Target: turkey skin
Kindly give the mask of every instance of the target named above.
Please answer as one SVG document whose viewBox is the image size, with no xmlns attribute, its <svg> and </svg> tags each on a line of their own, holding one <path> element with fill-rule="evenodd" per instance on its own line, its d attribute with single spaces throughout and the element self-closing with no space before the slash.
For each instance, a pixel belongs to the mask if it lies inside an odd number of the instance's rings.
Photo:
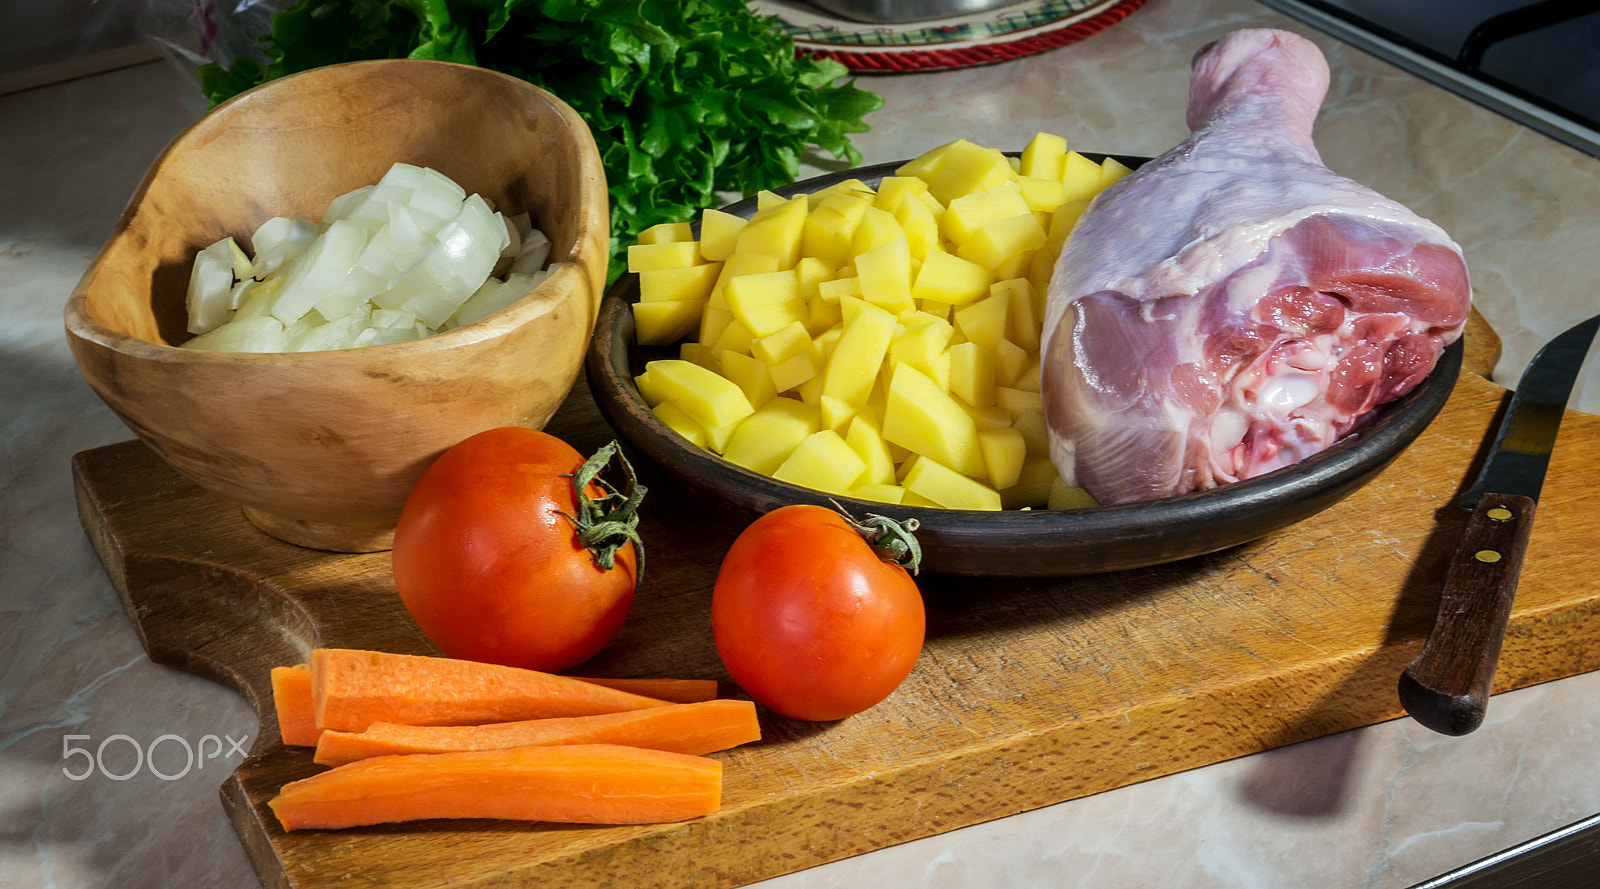
<svg viewBox="0 0 1600 889">
<path fill-rule="evenodd" d="M 1405 394 L 1431 371 L 1444 348 L 1460 336 L 1470 308 L 1468 269 L 1459 248 L 1442 229 L 1389 198 L 1327 169 L 1312 142 L 1313 125 L 1329 83 L 1329 67 L 1316 45 L 1288 32 L 1245 29 L 1202 49 L 1194 59 L 1185 141 L 1104 191 L 1085 212 L 1061 253 L 1049 286 L 1043 332 L 1041 380 L 1052 460 L 1067 483 L 1083 487 L 1104 506 L 1178 495 L 1260 475 L 1324 449 L 1368 422 L 1378 407 Z"/>
</svg>

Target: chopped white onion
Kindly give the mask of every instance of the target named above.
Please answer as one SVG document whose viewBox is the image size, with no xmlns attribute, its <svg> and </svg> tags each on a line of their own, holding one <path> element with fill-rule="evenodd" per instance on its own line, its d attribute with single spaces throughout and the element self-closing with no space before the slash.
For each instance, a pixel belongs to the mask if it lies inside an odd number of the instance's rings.
<svg viewBox="0 0 1600 889">
<path fill-rule="evenodd" d="M 199 334 L 207 333 L 225 323 L 230 315 L 235 272 L 234 240 L 230 237 L 218 241 L 201 250 L 194 260 L 186 300 L 189 332 Z"/>
<path fill-rule="evenodd" d="M 458 184 L 433 169 L 397 163 L 376 183 L 334 198 L 320 223 L 299 216 L 270 218 L 252 234 L 253 259 L 229 237 L 200 250 L 193 265 L 187 301 L 190 331 L 198 335 L 183 345 L 187 348 L 259 352 L 328 350 L 405 341 L 484 319 L 526 296 L 548 273 L 549 241 L 524 212 L 507 218 L 479 194 L 468 195 Z"/>
</svg>

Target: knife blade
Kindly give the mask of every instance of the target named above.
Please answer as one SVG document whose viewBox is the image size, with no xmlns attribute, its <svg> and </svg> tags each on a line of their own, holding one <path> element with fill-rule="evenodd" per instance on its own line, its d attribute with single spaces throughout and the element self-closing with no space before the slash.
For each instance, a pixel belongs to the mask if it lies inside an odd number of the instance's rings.
<svg viewBox="0 0 1600 889">
<path fill-rule="evenodd" d="M 1464 735 L 1476 729 L 1483 720 L 1543 482 L 1565 408 L 1577 376 L 1600 325 L 1600 315 L 1567 329 L 1540 349 L 1523 374 L 1495 434 L 1493 445 L 1476 479 L 1459 500 L 1470 513 L 1465 530 L 1447 568 L 1435 622 L 1419 654 L 1400 676 L 1399 697 L 1404 708 L 1418 723 L 1446 735 Z"/>
</svg>

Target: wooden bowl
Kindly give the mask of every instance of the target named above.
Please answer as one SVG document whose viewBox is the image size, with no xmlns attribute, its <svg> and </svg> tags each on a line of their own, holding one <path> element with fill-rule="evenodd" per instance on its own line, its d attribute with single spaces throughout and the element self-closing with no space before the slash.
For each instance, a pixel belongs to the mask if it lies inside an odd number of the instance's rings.
<svg viewBox="0 0 1600 889">
<path fill-rule="evenodd" d="M 174 140 L 155 161 L 66 307 L 66 330 L 79 369 L 91 386 L 137 435 L 182 474 L 239 504 L 258 527 L 290 543 L 337 551 L 366 552 L 388 548 L 403 500 L 421 471 L 446 448 L 480 430 L 502 425 L 543 426 L 569 392 L 579 372 L 604 288 L 609 242 L 609 212 L 605 178 L 591 132 L 568 104 L 523 81 L 481 68 L 430 61 L 385 60 L 329 66 L 269 82 L 215 108 Z M 552 242 L 553 273 L 519 302 L 479 322 L 415 341 L 339 351 L 284 354 L 221 353 L 176 348 L 186 339 L 185 298 L 190 266 L 197 249 L 231 234 L 245 246 L 256 225 L 273 216 L 299 214 L 318 219 L 332 198 L 378 179 L 396 161 L 432 167 L 509 213 L 527 211 Z"/>
<path fill-rule="evenodd" d="M 587 362 L 587 379 L 601 413 L 638 453 L 709 503 L 754 517 L 789 503 L 839 504 L 853 514 L 876 513 L 898 519 L 916 518 L 925 571 L 961 575 L 1028 577 L 1084 575 L 1143 567 L 1203 555 L 1254 540 L 1310 516 L 1354 492 L 1377 475 L 1426 428 L 1451 394 L 1462 364 L 1463 342 L 1448 347 L 1435 370 L 1415 390 L 1384 408 L 1372 424 L 1317 455 L 1262 476 L 1201 492 L 1132 504 L 1079 510 L 973 511 L 898 506 L 832 495 L 771 479 L 726 461 L 685 441 L 650 412 L 632 381 L 648 360 L 676 355 L 676 349 L 641 349 L 637 344 L 630 304 L 638 300 L 638 277 L 629 274 L 618 282 L 604 300 Z M 874 186 L 901 164 L 893 163 L 822 176 L 777 191 L 784 196 L 820 190 L 843 179 L 856 178 Z M 755 212 L 754 200 L 732 204 L 726 211 L 747 217 Z M 1142 159 L 1119 157 L 1125 163 L 1136 166 Z"/>
</svg>

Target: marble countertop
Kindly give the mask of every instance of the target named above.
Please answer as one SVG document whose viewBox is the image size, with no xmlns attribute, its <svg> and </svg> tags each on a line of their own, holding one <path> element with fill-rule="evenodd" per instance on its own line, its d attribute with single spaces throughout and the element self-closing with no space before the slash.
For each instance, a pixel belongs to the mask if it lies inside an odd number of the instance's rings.
<svg viewBox="0 0 1600 889">
<path fill-rule="evenodd" d="M 73 453 L 132 437 L 78 377 L 62 334 L 62 307 L 147 167 L 170 138 L 204 111 L 203 100 L 177 65 L 156 62 L 0 97 L 0 363 L 0 672 L 0 885 L 8 887 L 251 887 L 259 884 L 222 810 L 216 789 L 257 734 L 255 716 L 243 700 L 218 685 L 151 662 L 77 521 L 68 466 Z M 959 830 L 767 881 L 772 889 L 879 886 L 905 887 L 1408 887 L 1600 811 L 1600 674 L 1585 674 L 1494 697 L 1486 724 L 1471 736 L 1447 739 L 1404 719 L 1301 743 Z M 1321 35 L 1251 0 L 1153 0 L 1128 20 L 1084 42 L 1005 64 L 949 72 L 867 78 L 887 103 L 855 141 L 869 163 L 905 158 L 959 134 L 993 146 L 1020 146 L 1039 129 L 1060 133 L 1081 149 L 1154 155 L 1181 139 L 1188 60 L 1196 48 L 1236 27 L 1277 26 L 1308 35 L 1326 50 L 1334 80 L 1317 132 L 1328 165 L 1408 204 L 1452 233 L 1468 254 L 1478 307 L 1504 341 L 1496 381 L 1509 385 L 1540 344 L 1600 306 L 1600 162 Z M 1573 407 L 1600 414 L 1599 361 L 1580 382 Z M 184 770 L 184 743 L 213 754 Z M 155 750 L 148 762 L 135 761 L 134 748 Z"/>
</svg>

